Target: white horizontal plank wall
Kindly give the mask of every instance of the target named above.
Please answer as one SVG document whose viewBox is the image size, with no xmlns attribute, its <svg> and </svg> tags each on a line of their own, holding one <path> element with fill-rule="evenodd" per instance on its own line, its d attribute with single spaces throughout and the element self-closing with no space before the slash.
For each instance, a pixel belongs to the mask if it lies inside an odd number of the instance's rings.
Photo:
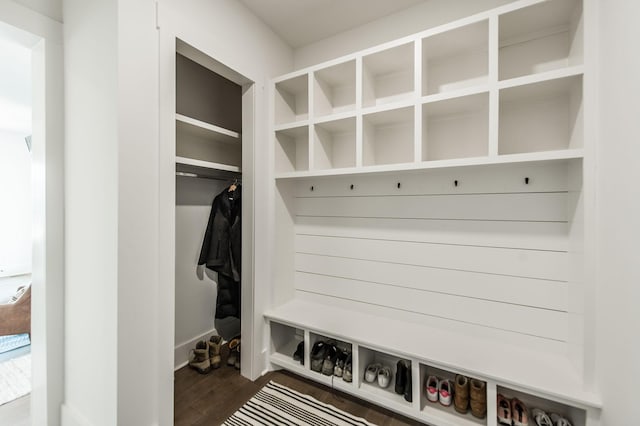
<svg viewBox="0 0 640 426">
<path fill-rule="evenodd" d="M 565 354 L 569 337 L 569 290 L 570 268 L 569 220 L 574 214 L 568 184 L 566 162 L 463 169 L 362 177 L 336 177 L 296 182 L 293 205 L 295 237 L 295 297 L 361 311 L 487 337 L 558 354 Z"/>
</svg>

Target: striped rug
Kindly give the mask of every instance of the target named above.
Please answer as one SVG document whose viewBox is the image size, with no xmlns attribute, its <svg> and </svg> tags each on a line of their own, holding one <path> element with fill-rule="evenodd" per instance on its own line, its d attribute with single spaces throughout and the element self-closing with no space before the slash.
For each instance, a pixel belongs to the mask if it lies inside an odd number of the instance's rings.
<svg viewBox="0 0 640 426">
<path fill-rule="evenodd" d="M 361 418 L 353 416 L 327 404 L 322 403 L 313 398 L 271 381 L 225 422 L 222 426 L 253 426 L 260 425 L 305 426 L 340 426 L 347 425 L 351 426 L 374 425 Z"/>
</svg>

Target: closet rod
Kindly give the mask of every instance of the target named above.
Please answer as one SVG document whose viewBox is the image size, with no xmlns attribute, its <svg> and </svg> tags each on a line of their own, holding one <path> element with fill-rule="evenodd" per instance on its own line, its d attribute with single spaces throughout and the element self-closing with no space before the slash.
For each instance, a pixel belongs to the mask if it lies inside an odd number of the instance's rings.
<svg viewBox="0 0 640 426">
<path fill-rule="evenodd" d="M 202 175 L 195 173 L 187 172 L 183 172 L 177 171 L 176 176 L 184 177 L 197 178 L 214 180 L 225 181 L 233 181 L 239 183 L 237 184 L 242 184 L 242 180 L 241 178 L 231 177 L 219 177 Z"/>
</svg>

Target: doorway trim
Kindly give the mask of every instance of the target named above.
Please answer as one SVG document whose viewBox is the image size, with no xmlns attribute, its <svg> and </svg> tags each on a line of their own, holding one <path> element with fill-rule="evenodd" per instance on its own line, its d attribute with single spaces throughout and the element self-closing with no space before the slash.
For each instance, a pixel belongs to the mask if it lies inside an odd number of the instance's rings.
<svg viewBox="0 0 640 426">
<path fill-rule="evenodd" d="M 33 216 L 32 309 L 32 367 L 31 424 L 38 425 L 56 426 L 60 424 L 60 412 L 64 394 L 64 152 L 63 24 L 11 1 L 0 3 L 1 29 L 18 42 L 32 50 L 33 110 L 32 162 Z"/>
</svg>

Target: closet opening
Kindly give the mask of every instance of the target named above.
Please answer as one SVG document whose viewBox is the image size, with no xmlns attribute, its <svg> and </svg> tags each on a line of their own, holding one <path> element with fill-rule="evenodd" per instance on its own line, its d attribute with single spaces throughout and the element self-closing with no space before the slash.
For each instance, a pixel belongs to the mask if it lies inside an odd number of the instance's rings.
<svg viewBox="0 0 640 426">
<path fill-rule="evenodd" d="M 249 340 L 252 334 L 251 299 L 252 292 L 253 189 L 251 182 L 253 134 L 254 83 L 181 39 L 175 39 L 175 226 L 175 343 L 174 364 L 175 374 L 174 401 L 184 397 L 202 380 L 220 380 L 240 373 L 244 368 L 241 356 L 245 337 Z M 181 414 L 177 408 L 174 417 L 178 425 Z"/>
</svg>

